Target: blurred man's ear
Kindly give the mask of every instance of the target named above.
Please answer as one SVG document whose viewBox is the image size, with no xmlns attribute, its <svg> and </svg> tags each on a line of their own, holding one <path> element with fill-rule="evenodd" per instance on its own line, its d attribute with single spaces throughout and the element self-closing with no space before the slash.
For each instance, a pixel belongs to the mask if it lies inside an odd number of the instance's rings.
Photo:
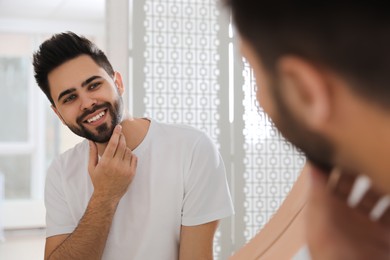
<svg viewBox="0 0 390 260">
<path fill-rule="evenodd" d="M 292 113 L 309 127 L 314 130 L 321 130 L 325 125 L 329 119 L 331 107 L 331 99 L 329 86 L 326 74 L 313 64 L 301 58 L 294 56 L 287 56 L 282 58 L 278 61 L 277 70 L 280 85 L 281 95 L 288 108 Z"/>
<path fill-rule="evenodd" d="M 58 117 L 65 126 L 66 124 L 61 115 L 58 111 L 54 105 L 51 105 L 52 110 L 53 110 Z"/>
<path fill-rule="evenodd" d="M 124 87 L 121 74 L 119 72 L 115 71 L 114 74 L 114 82 L 118 91 L 120 94 L 121 96 L 124 93 L 125 89 L 125 87 Z"/>
</svg>

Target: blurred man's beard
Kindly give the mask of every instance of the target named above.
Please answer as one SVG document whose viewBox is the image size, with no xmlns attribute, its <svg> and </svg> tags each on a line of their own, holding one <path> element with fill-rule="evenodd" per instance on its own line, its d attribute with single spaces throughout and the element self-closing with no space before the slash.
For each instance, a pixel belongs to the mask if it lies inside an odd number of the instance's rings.
<svg viewBox="0 0 390 260">
<path fill-rule="evenodd" d="M 93 108 L 83 113 L 76 121 L 77 125 L 67 125 L 70 130 L 77 135 L 98 143 L 107 143 L 111 136 L 116 125 L 120 123 L 122 119 L 123 113 L 123 101 L 120 96 L 113 104 L 107 102 L 105 103 L 94 106 Z M 102 108 L 106 109 L 107 117 L 108 115 L 112 118 L 110 124 L 104 123 L 95 128 L 96 133 L 93 132 L 86 128 L 85 127 L 83 122 L 87 116 L 93 113 L 97 110 Z"/>
<path fill-rule="evenodd" d="M 292 115 L 282 99 L 280 91 L 282 91 L 282 87 L 276 83 L 271 87 L 272 97 L 275 101 L 277 118 L 272 119 L 275 125 L 284 137 L 305 154 L 308 160 L 316 166 L 326 172 L 330 172 L 333 167 L 332 159 L 334 154 L 333 144 L 324 137 L 310 130 Z"/>
</svg>

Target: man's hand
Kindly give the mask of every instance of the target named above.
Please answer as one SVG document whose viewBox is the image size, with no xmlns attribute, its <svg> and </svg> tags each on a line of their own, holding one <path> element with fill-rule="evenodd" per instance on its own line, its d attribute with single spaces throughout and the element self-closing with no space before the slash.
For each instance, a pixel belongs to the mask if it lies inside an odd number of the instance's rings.
<svg viewBox="0 0 390 260">
<path fill-rule="evenodd" d="M 90 141 L 90 152 L 88 169 L 94 188 L 94 195 L 97 196 L 118 202 L 127 190 L 135 175 L 137 163 L 137 159 L 135 155 L 132 154 L 131 150 L 127 147 L 124 135 L 121 132 L 122 129 L 120 125 L 117 125 L 114 130 L 109 142 L 99 162 L 98 155 L 96 144 Z"/>
<path fill-rule="evenodd" d="M 313 260 L 330 259 L 334 260 L 359 259 L 390 259 L 390 216 L 388 208 L 384 215 L 376 221 L 371 220 L 369 216 L 372 209 L 376 203 L 383 195 L 371 188 L 365 194 L 359 204 L 352 208 L 347 203 L 349 195 L 357 175 L 355 174 L 342 173 L 333 181 L 333 185 L 327 185 L 327 176 L 312 166 L 310 172 L 312 181 L 307 209 L 306 233 L 311 256 Z M 331 180 L 334 173 L 333 171 L 330 178 Z"/>
</svg>

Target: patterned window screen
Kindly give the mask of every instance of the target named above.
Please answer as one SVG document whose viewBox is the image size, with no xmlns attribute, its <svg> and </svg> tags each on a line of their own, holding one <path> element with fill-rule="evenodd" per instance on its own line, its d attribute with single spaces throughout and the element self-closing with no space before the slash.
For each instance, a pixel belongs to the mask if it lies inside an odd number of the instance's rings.
<svg viewBox="0 0 390 260">
<path fill-rule="evenodd" d="M 244 61 L 244 83 L 243 87 L 244 95 L 244 120 L 245 124 L 244 131 L 244 144 L 245 156 L 244 161 L 245 169 L 244 174 L 245 184 L 244 188 L 245 198 L 244 204 L 245 210 L 244 218 L 245 226 L 244 234 L 247 241 L 255 235 L 269 220 L 279 207 L 290 190 L 305 162 L 305 158 L 288 142 L 282 137 L 268 117 L 259 106 L 256 100 L 256 86 L 253 72 L 248 63 Z"/>
<path fill-rule="evenodd" d="M 164 122 L 188 124 L 205 131 L 217 145 L 224 159 L 236 212 L 235 216 L 222 222 L 215 238 L 215 259 L 225 259 L 246 242 L 268 221 L 288 193 L 304 162 L 304 158 L 288 143 L 284 141 L 254 100 L 254 78 L 251 70 L 245 62 L 229 53 L 229 45 L 232 41 L 229 35 L 229 21 L 216 0 L 138 0 L 133 2 L 133 21 L 131 59 L 133 66 L 133 110 L 135 116 L 147 116 Z M 234 80 L 235 120 L 229 123 L 229 101 L 229 80 Z M 229 73 L 229 60 L 234 65 L 233 78 Z"/>
<path fill-rule="evenodd" d="M 146 49 L 144 53 L 145 61 L 144 71 L 145 75 L 145 81 L 143 85 L 145 89 L 145 115 L 166 122 L 190 124 L 204 130 L 213 140 L 217 141 L 219 132 L 218 122 L 219 118 L 217 109 L 219 104 L 218 93 L 220 87 L 217 82 L 218 73 L 217 62 L 218 56 L 217 49 L 218 45 L 216 32 L 219 28 L 216 19 L 218 12 L 212 1 L 160 1 L 146 0 L 144 5 L 145 15 L 145 45 Z"/>
</svg>

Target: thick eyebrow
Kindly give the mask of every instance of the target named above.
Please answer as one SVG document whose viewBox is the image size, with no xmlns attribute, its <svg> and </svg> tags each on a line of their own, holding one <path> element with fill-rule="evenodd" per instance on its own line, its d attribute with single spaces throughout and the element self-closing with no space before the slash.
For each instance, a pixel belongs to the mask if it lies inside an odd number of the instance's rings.
<svg viewBox="0 0 390 260">
<path fill-rule="evenodd" d="M 91 82 L 96 79 L 101 78 L 100 76 L 93 76 L 87 79 L 83 82 L 82 82 L 81 86 L 83 87 L 90 83 Z"/>
<path fill-rule="evenodd" d="M 60 101 L 60 99 L 64 96 L 69 94 L 75 91 L 77 89 L 73 88 L 69 88 L 71 89 L 68 89 L 60 93 L 58 97 L 58 101 Z M 83 87 L 87 85 L 94 80 L 97 79 L 102 78 L 99 76 L 93 76 L 89 78 L 82 82 L 81 87 Z"/>
</svg>

